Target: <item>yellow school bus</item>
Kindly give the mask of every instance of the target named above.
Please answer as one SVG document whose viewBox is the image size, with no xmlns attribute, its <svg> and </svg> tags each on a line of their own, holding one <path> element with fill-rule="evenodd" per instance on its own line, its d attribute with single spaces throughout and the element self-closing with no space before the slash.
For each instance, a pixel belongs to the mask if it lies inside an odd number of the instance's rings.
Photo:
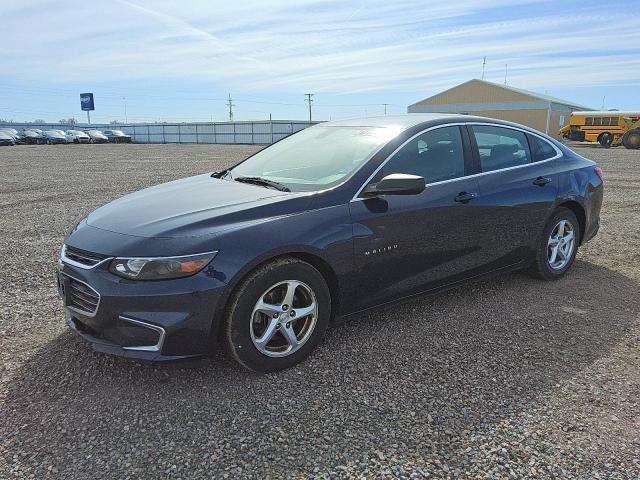
<svg viewBox="0 0 640 480">
<path fill-rule="evenodd" d="M 600 111 L 574 111 L 571 115 L 569 123 L 561 128 L 559 132 L 564 138 L 577 141 L 597 142 L 606 147 L 623 144 L 627 148 L 639 148 L 640 122 L 640 112 Z"/>
</svg>

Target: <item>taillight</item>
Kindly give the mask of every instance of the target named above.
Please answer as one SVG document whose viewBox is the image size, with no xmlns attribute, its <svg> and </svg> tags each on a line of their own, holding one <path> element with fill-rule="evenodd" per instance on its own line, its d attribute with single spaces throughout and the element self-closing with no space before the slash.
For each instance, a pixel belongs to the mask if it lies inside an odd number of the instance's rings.
<svg viewBox="0 0 640 480">
<path fill-rule="evenodd" d="M 602 181 L 604 180 L 604 176 L 603 171 L 600 167 L 596 167 L 595 166 L 594 171 L 596 174 L 600 179 Z"/>
</svg>

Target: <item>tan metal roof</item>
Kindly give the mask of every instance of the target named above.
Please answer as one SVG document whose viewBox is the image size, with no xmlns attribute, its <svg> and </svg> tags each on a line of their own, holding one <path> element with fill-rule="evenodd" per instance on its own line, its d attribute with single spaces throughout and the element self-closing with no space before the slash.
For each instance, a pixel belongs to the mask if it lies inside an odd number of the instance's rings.
<svg viewBox="0 0 640 480">
<path fill-rule="evenodd" d="M 473 79 L 415 103 L 411 105 L 425 104 L 454 103 L 452 100 L 456 93 L 455 90 L 464 90 L 476 88 L 486 91 L 488 87 L 495 92 L 498 88 L 497 94 L 500 90 L 506 94 L 506 98 L 500 99 L 496 99 L 496 101 L 518 101 L 527 98 L 568 106 L 572 109 L 586 110 L 590 110 L 589 108 L 566 100 L 502 84 L 495 83 L 484 80 Z M 469 98 L 463 98 L 459 100 L 468 104 Z M 483 99 L 486 102 L 490 99 Z"/>
</svg>

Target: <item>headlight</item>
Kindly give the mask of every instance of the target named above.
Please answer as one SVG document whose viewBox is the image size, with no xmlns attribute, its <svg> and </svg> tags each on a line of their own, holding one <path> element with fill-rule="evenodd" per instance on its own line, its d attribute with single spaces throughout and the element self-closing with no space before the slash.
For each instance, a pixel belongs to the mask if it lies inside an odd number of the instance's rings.
<svg viewBox="0 0 640 480">
<path fill-rule="evenodd" d="M 193 275 L 206 267 L 216 255 L 217 251 L 199 254 L 175 257 L 124 258 L 116 258 L 111 262 L 109 270 L 113 273 L 122 277 L 137 280 L 158 280 L 179 278 Z"/>
</svg>

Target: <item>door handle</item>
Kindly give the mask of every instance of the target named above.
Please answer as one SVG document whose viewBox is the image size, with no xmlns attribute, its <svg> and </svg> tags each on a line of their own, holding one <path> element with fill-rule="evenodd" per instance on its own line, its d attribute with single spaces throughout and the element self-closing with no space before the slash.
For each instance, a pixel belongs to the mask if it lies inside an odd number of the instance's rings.
<svg viewBox="0 0 640 480">
<path fill-rule="evenodd" d="M 471 200 L 477 197 L 477 194 L 472 192 L 460 192 L 454 199 L 454 201 L 461 203 L 467 203 Z"/>
<path fill-rule="evenodd" d="M 552 179 L 551 178 L 539 176 L 532 182 L 535 185 L 543 187 L 544 186 L 552 181 Z"/>
</svg>

